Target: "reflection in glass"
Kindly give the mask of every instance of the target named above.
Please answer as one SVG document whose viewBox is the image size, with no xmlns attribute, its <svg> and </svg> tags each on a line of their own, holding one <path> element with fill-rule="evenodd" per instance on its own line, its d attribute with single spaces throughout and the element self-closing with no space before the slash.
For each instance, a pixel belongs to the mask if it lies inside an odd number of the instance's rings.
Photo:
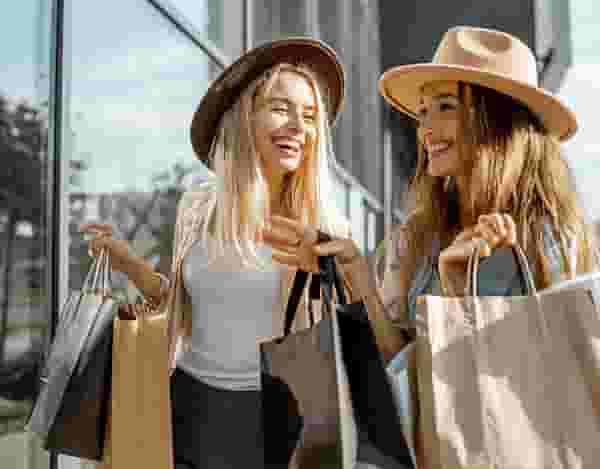
<svg viewBox="0 0 600 469">
<path fill-rule="evenodd" d="M 347 218 L 349 214 L 348 197 L 349 199 L 349 189 L 348 185 L 339 178 L 335 178 L 335 190 L 336 204 L 339 211 Z"/>
<path fill-rule="evenodd" d="M 228 0 L 170 0 L 171 3 L 193 24 L 195 28 L 202 36 L 211 41 L 219 47 L 225 47 L 224 8 Z M 238 7 L 241 8 L 241 1 Z"/>
<path fill-rule="evenodd" d="M 349 194 L 349 219 L 351 222 L 351 227 L 353 238 L 363 253 L 366 253 L 366 249 L 365 216 L 363 197 L 360 190 L 351 187 Z"/>
<path fill-rule="evenodd" d="M 71 173 L 69 190 L 70 204 L 70 263 L 69 278 L 70 288 L 79 288 L 90 261 L 78 227 L 82 222 L 99 221 L 112 224 L 118 237 L 128 240 L 134 252 L 150 260 L 163 272 L 169 272 L 176 204 L 183 186 L 195 179 L 205 179 L 208 175 L 206 168 L 195 159 L 189 141 L 189 127 L 193 113 L 209 82 L 218 72 L 217 67 L 146 0 L 108 0 L 104 2 L 72 2 L 71 73 L 68 86 L 70 107 L 65 111 Z M 116 275 L 115 288 L 127 288 L 127 281 Z M 106 24 L 110 24 L 110 34 L 106 33 Z"/>
<path fill-rule="evenodd" d="M 3 70 L 0 82 L 0 158 L 2 162 L 0 173 L 0 468 L 48 468 L 48 454 L 42 451 L 32 436 L 23 430 L 37 392 L 39 373 L 50 328 L 51 314 L 48 308 L 47 262 L 48 228 L 46 224 L 46 209 L 48 205 L 46 188 L 49 165 L 47 157 L 49 74 L 49 1 L 24 0 L 11 3 L 0 17 L 0 42 L 4 45 L 0 51 L 0 61 Z"/>
</svg>

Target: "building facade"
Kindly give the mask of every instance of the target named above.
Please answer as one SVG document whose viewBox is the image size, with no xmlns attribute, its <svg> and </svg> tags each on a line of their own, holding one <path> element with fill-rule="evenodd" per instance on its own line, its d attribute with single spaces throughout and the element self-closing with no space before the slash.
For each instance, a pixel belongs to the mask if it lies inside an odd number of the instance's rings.
<svg viewBox="0 0 600 469">
<path fill-rule="evenodd" d="M 0 62 L 4 71 L 0 85 L 0 317 L 0 467 L 19 469 L 79 469 L 90 465 L 80 460 L 48 454 L 24 427 L 38 388 L 38 379 L 56 323 L 58 311 L 69 290 L 79 288 L 90 263 L 78 225 L 92 220 L 113 223 L 119 237 L 129 240 L 133 250 L 151 260 L 162 271 L 168 270 L 176 203 L 182 191 L 195 180 L 207 178 L 207 169 L 194 158 L 187 136 L 192 113 L 211 80 L 244 50 L 269 39 L 294 35 L 310 35 L 324 39 L 338 51 L 347 71 L 347 100 L 335 133 L 337 205 L 351 221 L 354 236 L 364 253 L 371 253 L 393 223 L 404 218 L 399 199 L 412 172 L 414 137 L 412 122 L 389 110 L 377 93 L 377 80 L 384 67 L 429 58 L 442 31 L 452 24 L 485 24 L 495 21 L 481 15 L 494 11 L 490 2 L 464 2 L 464 8 L 446 12 L 432 23 L 430 12 L 439 1 L 397 2 L 381 0 L 147 0 L 21 0 L 6 7 L 2 17 Z M 496 26 L 512 31 L 533 31 L 538 12 L 528 9 L 531 2 L 513 1 L 513 9 Z M 117 288 L 127 289 L 126 279 L 116 277 Z M 542 43 L 538 35 L 524 38 L 531 44 Z M 553 18 L 558 15 L 538 6 L 539 10 Z M 554 63 L 564 55 L 549 55 Z"/>
</svg>

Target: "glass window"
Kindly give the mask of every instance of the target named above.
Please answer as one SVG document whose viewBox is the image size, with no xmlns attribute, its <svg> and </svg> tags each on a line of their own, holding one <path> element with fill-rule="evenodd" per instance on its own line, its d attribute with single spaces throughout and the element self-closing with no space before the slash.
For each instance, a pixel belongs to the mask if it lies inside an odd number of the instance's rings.
<svg viewBox="0 0 600 469">
<path fill-rule="evenodd" d="M 244 4 L 247 0 L 169 0 L 202 37 L 209 40 L 231 58 L 235 58 L 242 53 L 243 38 Z M 159 4 L 166 4 L 168 0 L 160 0 Z"/>
<path fill-rule="evenodd" d="M 349 203 L 348 199 L 349 195 L 349 189 L 347 184 L 339 178 L 334 176 L 334 188 L 336 203 L 337 208 L 344 217 L 349 217 Z"/>
<path fill-rule="evenodd" d="M 72 2 L 69 47 L 70 76 L 65 87 L 68 91 L 64 118 L 67 152 L 64 156 L 70 160 L 69 199 L 70 216 L 69 223 L 69 282 L 71 288 L 79 288 L 90 263 L 78 226 L 83 222 L 98 221 L 112 224 L 118 237 L 128 240 L 135 253 L 149 260 L 163 272 L 169 272 L 177 200 L 184 186 L 208 176 L 207 169 L 194 157 L 189 138 L 189 128 L 192 116 L 211 79 L 219 72 L 218 67 L 149 2 L 142 0 L 107 0 L 103 2 Z M 127 289 L 128 285 L 123 276 L 115 275 L 115 290 Z"/>
<path fill-rule="evenodd" d="M 365 213 L 363 203 L 363 197 L 360 190 L 355 187 L 350 188 L 349 201 L 349 216 L 352 226 L 352 236 L 358 246 L 364 253 L 366 250 L 366 246 L 365 217 Z"/>
<path fill-rule="evenodd" d="M 600 19 L 600 11 L 595 0 L 577 0 L 569 2 L 571 17 L 571 30 L 573 61 L 564 78 L 559 94 L 570 104 L 578 119 L 579 129 L 575 136 L 563 146 L 577 181 L 578 192 L 591 219 L 600 226 L 600 199 L 597 195 L 597 190 L 600 179 L 600 164 L 598 157 L 600 150 L 598 139 L 600 132 L 600 121 L 597 115 L 597 104 L 600 100 L 600 86 L 597 78 L 600 73 L 600 59 L 598 52 L 600 45 L 600 31 L 598 27 Z"/>
<path fill-rule="evenodd" d="M 23 430 L 37 392 L 40 367 L 50 331 L 51 315 L 48 308 L 47 257 L 48 235 L 51 231 L 47 225 L 46 208 L 49 204 L 46 191 L 49 167 L 48 155 L 49 49 L 50 1 L 22 0 L 5 7 L 0 19 L 0 62 L 2 66 L 2 79 L 0 83 L 0 147 L 2 166 L 0 173 L 0 467 L 16 469 L 40 469 L 49 467 L 48 454 L 41 450 L 31 434 Z"/>
<path fill-rule="evenodd" d="M 367 205 L 365 206 L 366 218 L 366 252 L 370 254 L 375 249 L 377 241 L 377 212 L 373 210 Z"/>
</svg>

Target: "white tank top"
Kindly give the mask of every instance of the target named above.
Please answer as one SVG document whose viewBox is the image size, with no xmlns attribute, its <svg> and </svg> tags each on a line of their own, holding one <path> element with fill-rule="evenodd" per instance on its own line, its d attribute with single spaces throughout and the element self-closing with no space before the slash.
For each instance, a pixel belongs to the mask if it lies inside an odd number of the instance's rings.
<svg viewBox="0 0 600 469">
<path fill-rule="evenodd" d="M 245 268 L 233 254 L 217 258 L 212 264 L 208 265 L 209 256 L 208 241 L 200 239 L 192 246 L 183 263 L 183 283 L 192 301 L 192 332 L 190 348 L 179 358 L 177 366 L 208 385 L 231 390 L 259 390 L 260 383 L 259 341 L 275 337 L 273 316 L 278 310 L 281 266 L 271 262 L 271 248 L 263 245 L 258 248 L 258 255 L 267 262 L 268 268 L 262 271 Z"/>
</svg>

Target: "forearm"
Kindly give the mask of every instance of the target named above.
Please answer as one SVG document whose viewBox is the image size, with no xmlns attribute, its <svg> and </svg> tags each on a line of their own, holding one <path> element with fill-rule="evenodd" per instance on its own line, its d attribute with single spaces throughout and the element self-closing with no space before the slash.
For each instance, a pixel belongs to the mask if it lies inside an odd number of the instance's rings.
<svg viewBox="0 0 600 469">
<path fill-rule="evenodd" d="M 375 336 L 376 341 L 379 349 L 385 362 L 389 361 L 406 343 L 401 330 L 393 325 L 386 312 L 386 310 L 367 260 L 364 256 L 358 256 L 355 260 L 350 263 L 343 266 L 344 275 L 350 284 L 354 301 L 361 300 L 364 302 Z"/>
<path fill-rule="evenodd" d="M 454 271 L 452 272 L 445 271 L 441 268 L 439 268 L 440 278 L 440 284 L 443 295 L 449 297 L 459 297 L 464 296 L 465 287 L 466 283 L 466 272 L 464 273 Z"/>
<path fill-rule="evenodd" d="M 131 260 L 127 265 L 127 271 L 125 272 L 129 279 L 140 291 L 145 298 L 153 302 L 158 303 L 161 301 L 162 290 L 160 277 L 156 275 L 153 266 L 147 261 L 141 257 L 133 256 L 132 255 Z"/>
</svg>

